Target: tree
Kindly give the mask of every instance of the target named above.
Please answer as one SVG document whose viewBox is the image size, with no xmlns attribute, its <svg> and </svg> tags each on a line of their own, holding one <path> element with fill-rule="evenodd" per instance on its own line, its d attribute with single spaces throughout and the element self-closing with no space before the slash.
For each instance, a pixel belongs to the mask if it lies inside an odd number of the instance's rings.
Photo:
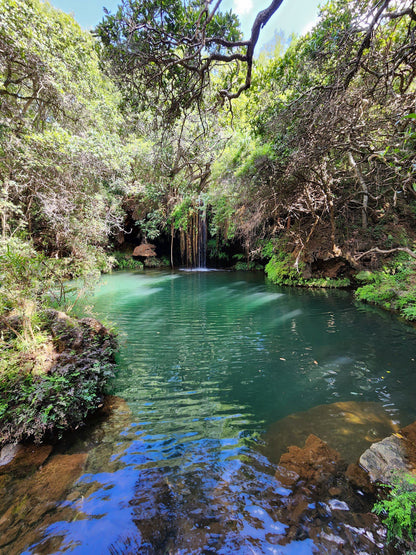
<svg viewBox="0 0 416 555">
<path fill-rule="evenodd" d="M 219 12 L 221 0 L 193 0 L 186 2 L 180 0 L 146 1 L 124 0 L 115 15 L 108 13 L 97 29 L 97 33 L 105 45 L 117 78 L 136 106 L 157 106 L 157 110 L 164 110 L 171 120 L 177 119 L 183 110 L 201 104 L 212 73 L 217 70 L 219 64 L 234 65 L 225 80 L 224 86 L 217 92 L 222 99 L 233 99 L 249 88 L 251 81 L 254 51 L 261 29 L 280 6 L 283 0 L 273 0 L 269 7 L 258 13 L 252 28 L 250 39 L 242 40 L 236 16 L 230 12 L 224 13 Z M 242 83 L 240 73 L 241 64 L 245 67 L 245 75 Z"/>
<path fill-rule="evenodd" d="M 123 178 L 129 165 L 128 137 L 121 137 L 122 118 L 118 108 L 120 97 L 114 86 L 102 73 L 99 66 L 99 46 L 90 33 L 83 32 L 71 17 L 38 0 L 0 0 L 0 96 L 1 108 L 0 131 L 1 233 L 4 239 L 15 234 L 33 239 L 36 248 L 54 256 L 68 256 L 79 262 L 101 253 L 111 233 L 119 229 L 122 221 L 120 206 L 122 195 L 126 189 Z"/>
<path fill-rule="evenodd" d="M 229 196 L 234 202 L 233 222 L 250 244 L 253 256 L 260 251 L 251 237 L 284 235 L 296 261 L 303 255 L 310 261 L 316 258 L 343 255 L 349 257 L 373 245 L 377 235 L 373 228 L 383 229 L 382 242 L 390 236 L 390 244 L 379 244 L 386 249 L 403 246 L 405 230 L 397 226 L 400 216 L 411 213 L 415 193 L 413 176 L 414 152 L 414 80 L 416 65 L 414 43 L 415 21 L 411 2 L 402 3 L 336 0 L 325 5 L 320 22 L 310 34 L 292 43 L 286 54 L 255 70 L 248 109 L 254 117 L 245 119 L 241 129 L 249 127 L 254 147 L 231 158 L 231 165 L 221 171 L 219 179 L 226 181 L 230 188 Z M 256 89 L 257 75 L 261 76 L 262 89 Z M 240 220 L 234 214 L 245 215 Z"/>
</svg>

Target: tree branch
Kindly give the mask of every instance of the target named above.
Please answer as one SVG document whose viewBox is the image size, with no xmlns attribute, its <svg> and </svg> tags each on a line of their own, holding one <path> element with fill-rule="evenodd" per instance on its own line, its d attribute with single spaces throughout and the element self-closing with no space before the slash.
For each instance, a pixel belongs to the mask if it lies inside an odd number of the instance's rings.
<svg viewBox="0 0 416 555">
<path fill-rule="evenodd" d="M 391 254 L 395 252 L 405 252 L 410 256 L 415 259 L 416 259 L 416 253 L 410 249 L 406 247 L 397 247 L 392 249 L 386 250 L 379 249 L 378 247 L 375 247 L 359 255 L 354 257 L 354 260 L 358 260 L 371 253 L 386 254 Z"/>
</svg>

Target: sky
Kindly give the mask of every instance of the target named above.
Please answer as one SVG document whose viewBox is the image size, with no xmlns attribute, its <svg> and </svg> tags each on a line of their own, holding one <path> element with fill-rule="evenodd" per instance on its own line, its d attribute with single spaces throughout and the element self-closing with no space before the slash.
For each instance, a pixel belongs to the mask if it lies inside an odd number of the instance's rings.
<svg viewBox="0 0 416 555">
<path fill-rule="evenodd" d="M 287 37 L 293 33 L 302 34 L 311 29 L 319 14 L 318 5 L 324 2 L 320 0 L 284 0 L 282 5 L 272 17 L 261 32 L 258 44 L 259 49 L 272 39 L 276 31 L 283 30 Z M 114 13 L 119 2 L 118 0 L 48 0 L 51 4 L 67 13 L 71 13 L 84 29 L 91 29 L 102 19 L 104 6 Z M 231 10 L 239 16 L 244 38 L 249 38 L 251 26 L 257 13 L 269 5 L 271 0 L 222 0 L 221 11 Z"/>
</svg>

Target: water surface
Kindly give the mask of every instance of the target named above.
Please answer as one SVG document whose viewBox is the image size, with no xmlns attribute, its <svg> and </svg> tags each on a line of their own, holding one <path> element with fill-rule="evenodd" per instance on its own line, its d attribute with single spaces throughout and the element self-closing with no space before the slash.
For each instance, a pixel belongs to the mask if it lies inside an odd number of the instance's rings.
<svg viewBox="0 0 416 555">
<path fill-rule="evenodd" d="M 357 307 L 348 293 L 280 288 L 264 282 L 264 276 L 226 272 L 122 273 L 106 276 L 91 302 L 97 315 L 115 323 L 120 333 L 119 371 L 110 388 L 112 394 L 124 400 L 117 403 L 112 416 L 57 446 L 60 456 L 87 453 L 81 475 L 73 487 L 39 516 L 20 516 L 23 531 L 5 549 L 4 553 L 102 553 L 185 554 L 189 553 L 248 554 L 324 553 L 319 533 L 345 553 L 355 552 L 347 540 L 337 544 L 336 533 L 342 534 L 327 508 L 327 517 L 320 516 L 319 532 L 311 535 L 306 527 L 291 535 L 283 514 L 290 491 L 274 478 L 276 460 L 269 460 L 270 444 L 288 425 L 287 416 L 304 411 L 309 421 L 317 406 L 356 401 L 376 406 L 392 421 L 404 425 L 416 419 L 414 396 L 416 381 L 416 333 L 393 316 L 362 305 Z M 381 552 L 376 540 L 367 542 L 366 550 Z M 321 424 L 331 416 L 324 408 L 316 419 Z M 13 483 L 9 487 L 18 497 L 23 486 Z M 19 526 L 15 516 L 10 526 Z"/>
</svg>

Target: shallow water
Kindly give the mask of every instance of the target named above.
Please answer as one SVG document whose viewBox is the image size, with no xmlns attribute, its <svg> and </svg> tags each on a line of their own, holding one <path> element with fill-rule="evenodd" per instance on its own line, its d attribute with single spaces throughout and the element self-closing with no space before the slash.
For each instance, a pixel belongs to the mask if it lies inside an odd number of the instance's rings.
<svg viewBox="0 0 416 555">
<path fill-rule="evenodd" d="M 296 439 L 288 432 L 290 421 L 299 429 L 316 419 L 317 428 L 331 430 L 326 442 L 337 441 L 338 427 L 328 425 L 333 415 L 326 405 L 342 402 L 362 402 L 365 410 L 357 409 L 349 419 L 355 426 L 359 418 L 363 427 L 352 432 L 375 440 L 381 423 L 405 425 L 416 419 L 414 396 L 416 381 L 416 333 L 393 316 L 362 305 L 356 307 L 349 293 L 286 289 L 267 284 L 262 276 L 224 272 L 123 273 L 106 276 L 91 302 L 97 314 L 116 324 L 121 334 L 118 375 L 111 385 L 111 393 L 119 397 L 111 417 L 94 423 L 87 429 L 59 445 L 55 453 L 78 466 L 83 454 L 81 471 L 74 485 L 56 493 L 51 501 L 45 493 L 33 492 L 34 476 L 5 481 L 1 523 L 9 534 L 7 546 L 4 539 L 0 553 L 130 553 L 159 554 L 216 553 L 220 554 L 355 553 L 357 549 L 383 553 L 379 538 L 372 537 L 355 547 L 347 537 L 352 524 L 339 517 L 340 510 L 331 511 L 329 504 L 306 503 L 305 507 L 315 515 L 295 530 L 286 516 L 292 492 L 274 479 L 273 443 L 280 441 L 279 454 Z M 286 417 L 301 412 L 307 415 L 293 420 Z"/>
</svg>

